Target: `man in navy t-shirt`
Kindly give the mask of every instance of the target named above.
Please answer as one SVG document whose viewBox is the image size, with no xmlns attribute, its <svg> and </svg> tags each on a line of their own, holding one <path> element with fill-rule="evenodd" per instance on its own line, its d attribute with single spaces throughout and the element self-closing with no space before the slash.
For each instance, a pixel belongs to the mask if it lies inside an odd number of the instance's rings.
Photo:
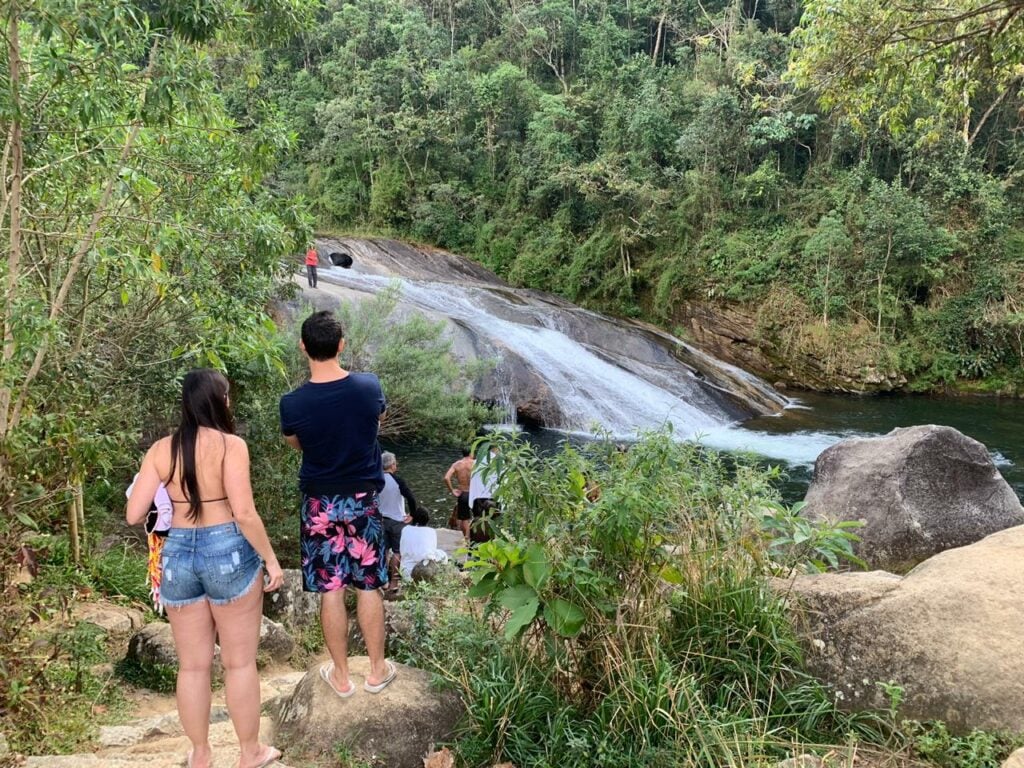
<svg viewBox="0 0 1024 768">
<path fill-rule="evenodd" d="M 379 424 L 387 406 L 378 378 L 375 374 L 350 372 L 340 367 L 338 356 L 345 346 L 342 325 L 331 312 L 323 311 L 312 314 L 302 325 L 300 346 L 308 358 L 310 380 L 280 399 L 281 428 L 287 443 L 303 452 L 299 477 L 302 494 L 300 540 L 304 590 L 321 593 L 321 619 L 325 641 L 333 661 L 321 667 L 320 675 L 338 696 L 349 697 L 356 689 L 349 677 L 347 658 L 348 621 L 343 590 L 350 585 L 357 590 L 358 618 L 372 668 L 364 683 L 365 691 L 379 693 L 395 678 L 395 666 L 384 658 L 385 629 L 381 588 L 389 580 L 384 550 L 385 539 L 378 499 L 385 482 L 377 439 Z"/>
</svg>

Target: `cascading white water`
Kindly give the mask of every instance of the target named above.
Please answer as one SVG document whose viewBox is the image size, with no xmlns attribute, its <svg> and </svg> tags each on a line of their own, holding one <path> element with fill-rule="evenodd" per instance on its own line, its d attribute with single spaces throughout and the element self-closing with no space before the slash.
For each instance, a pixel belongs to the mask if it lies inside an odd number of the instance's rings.
<svg viewBox="0 0 1024 768">
<path fill-rule="evenodd" d="M 627 355 L 623 349 L 596 346 L 572 335 L 583 314 L 588 323 L 606 323 L 614 334 L 624 333 L 606 318 L 575 308 L 558 307 L 512 291 L 480 285 L 391 277 L 361 271 L 358 262 L 352 270 L 325 269 L 321 278 L 359 292 L 377 293 L 398 279 L 401 285 L 403 303 L 447 317 L 472 330 L 475 337 L 486 342 L 496 357 L 510 351 L 526 361 L 546 382 L 562 416 L 560 424 L 549 425 L 568 431 L 589 432 L 599 429 L 624 438 L 669 424 L 679 436 L 688 437 L 734 422 L 738 416 L 719 387 L 699 377 L 694 371 L 665 352 L 658 360 L 651 356 L 649 341 L 640 351 L 652 359 Z M 747 374 L 708 358 L 708 362 L 736 377 Z M 690 355 L 700 354 L 687 346 Z M 666 337 L 675 345 L 683 342 Z"/>
</svg>

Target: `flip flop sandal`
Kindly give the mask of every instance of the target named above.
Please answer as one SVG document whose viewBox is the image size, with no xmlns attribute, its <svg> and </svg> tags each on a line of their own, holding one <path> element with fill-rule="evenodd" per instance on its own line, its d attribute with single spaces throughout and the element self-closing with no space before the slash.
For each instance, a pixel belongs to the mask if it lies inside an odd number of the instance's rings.
<svg viewBox="0 0 1024 768">
<path fill-rule="evenodd" d="M 267 768 L 278 761 L 282 756 L 282 752 L 275 747 L 269 746 L 270 754 L 264 761 L 255 766 L 255 768 Z"/>
<path fill-rule="evenodd" d="M 321 666 L 319 670 L 320 676 L 324 681 L 339 698 L 349 698 L 355 693 L 356 687 L 350 679 L 348 691 L 340 691 L 334 684 L 331 678 L 334 668 L 333 661 Z"/>
<path fill-rule="evenodd" d="M 397 669 L 391 661 L 386 661 L 388 673 L 384 679 L 379 683 L 374 686 L 365 681 L 363 687 L 367 693 L 376 694 L 382 692 L 395 678 L 397 674 Z"/>
</svg>

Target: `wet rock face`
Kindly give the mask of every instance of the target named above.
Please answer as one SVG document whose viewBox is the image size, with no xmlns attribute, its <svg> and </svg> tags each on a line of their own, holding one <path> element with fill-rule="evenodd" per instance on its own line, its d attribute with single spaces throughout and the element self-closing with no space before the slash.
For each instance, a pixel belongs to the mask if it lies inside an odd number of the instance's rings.
<svg viewBox="0 0 1024 768">
<path fill-rule="evenodd" d="M 882 370 L 873 365 L 866 349 L 859 354 L 849 350 L 851 359 L 837 360 L 815 355 L 813 351 L 796 346 L 781 330 L 789 331 L 792 327 L 788 323 L 776 328 L 765 328 L 759 313 L 760 308 L 721 302 L 682 301 L 674 308 L 674 320 L 684 326 L 695 343 L 718 358 L 773 381 L 776 390 L 787 386 L 814 391 L 858 393 L 900 391 L 908 384 L 906 377 L 897 371 Z"/>
<path fill-rule="evenodd" d="M 847 439 L 825 450 L 817 459 L 803 514 L 812 519 L 861 521 L 865 525 L 854 532 L 862 539 L 855 546 L 856 553 L 872 567 L 903 573 L 926 558 L 945 550 L 970 544 L 992 533 L 1024 523 L 1024 508 L 995 466 L 985 446 L 950 427 L 927 425 L 896 430 L 882 437 Z"/>
<path fill-rule="evenodd" d="M 685 436 L 752 416 L 779 411 L 786 401 L 763 382 L 650 325 L 598 315 L 551 294 L 512 287 L 479 264 L 454 254 L 385 239 L 325 238 L 316 242 L 320 253 L 347 253 L 353 258 L 350 269 L 327 268 L 320 276 L 320 287 L 303 294 L 319 309 L 330 309 L 343 300 L 366 298 L 397 278 L 404 282 L 398 312 L 418 312 L 446 324 L 456 357 L 469 361 L 485 360 L 496 364 L 475 383 L 474 397 L 501 407 L 506 417 L 530 425 L 590 432 L 595 425 L 616 434 L 633 434 L 639 429 L 656 429 L 671 421 L 677 433 Z"/>
<path fill-rule="evenodd" d="M 1024 656 L 1021 652 L 1021 628 L 1024 624 L 1024 568 L 1024 525 L 991 535 L 969 546 L 945 551 L 925 561 L 904 577 L 884 572 L 804 575 L 779 586 L 790 600 L 802 638 L 809 670 L 832 687 L 839 705 L 848 710 L 885 709 L 890 703 L 877 681 L 897 683 L 905 692 L 900 717 L 945 721 L 954 733 L 966 733 L 975 728 L 1013 733 L 1024 732 Z"/>
</svg>

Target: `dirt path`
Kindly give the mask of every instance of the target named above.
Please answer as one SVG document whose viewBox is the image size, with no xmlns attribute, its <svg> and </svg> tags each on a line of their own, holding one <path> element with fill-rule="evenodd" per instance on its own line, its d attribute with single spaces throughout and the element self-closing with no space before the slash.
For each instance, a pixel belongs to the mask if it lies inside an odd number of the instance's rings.
<svg viewBox="0 0 1024 768">
<path fill-rule="evenodd" d="M 71 755 L 29 757 L 24 764 L 27 768 L 78 768 L 136 766 L 151 768 L 170 768 L 184 765 L 189 742 L 182 732 L 173 695 L 140 691 L 129 696 L 138 706 L 136 719 L 123 725 L 101 727 L 96 751 Z M 214 768 L 236 768 L 240 754 L 224 701 L 224 690 L 214 691 L 211 713 L 210 741 L 214 752 Z M 281 698 L 289 695 L 305 673 L 278 667 L 261 671 L 261 696 L 265 712 L 274 707 Z M 274 725 L 271 716 L 261 718 L 261 737 L 264 742 L 273 743 Z M 279 767 L 305 768 L 309 763 L 284 761 L 274 764 Z"/>
</svg>

